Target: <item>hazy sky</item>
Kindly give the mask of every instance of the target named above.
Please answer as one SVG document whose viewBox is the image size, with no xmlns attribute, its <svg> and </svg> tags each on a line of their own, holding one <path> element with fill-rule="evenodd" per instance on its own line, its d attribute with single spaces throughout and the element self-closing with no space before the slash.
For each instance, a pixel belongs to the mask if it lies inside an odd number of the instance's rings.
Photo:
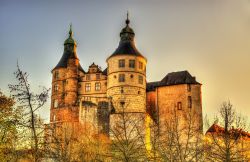
<svg viewBox="0 0 250 162">
<path fill-rule="evenodd" d="M 135 30 L 137 48 L 148 58 L 147 71 L 147 81 L 160 81 L 168 72 L 188 70 L 202 85 L 203 112 L 211 117 L 215 114 L 223 101 L 230 100 L 237 110 L 250 118 L 250 0 L 166 0 L 162 1 L 156 0 L 93 0 L 85 1 L 43 0 L 22 1 L 0 0 L 0 87 L 5 93 L 9 93 L 7 85 L 14 82 L 14 77 L 13 73 L 16 69 L 17 59 L 23 70 L 29 73 L 30 81 L 33 87 L 44 85 L 51 88 L 51 70 L 57 64 L 63 53 L 63 43 L 68 35 L 69 23 L 73 24 L 74 37 L 78 44 L 78 55 L 82 66 L 86 70 L 93 61 L 104 68 L 106 67 L 106 58 L 117 48 L 119 41 L 119 33 L 124 25 L 127 9 L 130 13 L 131 27 Z M 39 112 L 48 121 L 49 113 L 49 104 Z"/>
</svg>

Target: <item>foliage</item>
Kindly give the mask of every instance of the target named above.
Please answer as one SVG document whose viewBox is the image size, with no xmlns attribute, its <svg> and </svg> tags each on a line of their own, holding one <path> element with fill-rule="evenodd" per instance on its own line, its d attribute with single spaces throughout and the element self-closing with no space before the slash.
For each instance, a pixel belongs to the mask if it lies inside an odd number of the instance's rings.
<svg viewBox="0 0 250 162">
<path fill-rule="evenodd" d="M 5 96 L 0 90 L 0 161 L 7 161 L 14 160 L 16 157 L 16 144 L 18 136 L 17 126 L 20 121 L 22 112 L 21 112 L 20 108 L 15 108 L 14 106 L 15 102 L 14 102 L 13 98 L 12 98 Z"/>
<path fill-rule="evenodd" d="M 20 69 L 19 65 L 17 63 L 17 71 L 14 73 L 17 80 L 17 84 L 9 84 L 9 88 L 11 92 L 13 97 L 16 101 L 17 102 L 19 107 L 23 107 L 22 108 L 24 112 L 23 117 L 23 122 L 18 124 L 22 126 L 22 130 L 26 130 L 25 131 L 26 134 L 22 137 L 27 137 L 29 138 L 29 142 L 25 144 L 30 146 L 31 151 L 30 151 L 34 160 L 34 161 L 38 161 L 41 153 L 39 151 L 39 146 L 40 140 L 41 142 L 43 128 L 42 127 L 42 121 L 36 113 L 36 111 L 42 107 L 46 102 L 48 97 L 49 89 L 43 88 L 42 92 L 37 94 L 36 94 L 31 91 L 31 87 L 28 80 L 28 74 Z M 29 136 L 28 132 L 29 133 L 30 131 L 31 135 Z"/>
</svg>

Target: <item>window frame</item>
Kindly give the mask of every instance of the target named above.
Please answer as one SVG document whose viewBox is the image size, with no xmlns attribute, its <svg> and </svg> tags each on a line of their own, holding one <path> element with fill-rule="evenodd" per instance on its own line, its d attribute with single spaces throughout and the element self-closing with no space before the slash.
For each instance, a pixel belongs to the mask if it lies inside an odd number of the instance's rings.
<svg viewBox="0 0 250 162">
<path fill-rule="evenodd" d="M 122 59 L 118 60 L 118 67 L 121 68 L 125 68 L 125 59 Z"/>
<path fill-rule="evenodd" d="M 101 78 L 101 74 L 96 74 L 96 80 L 100 80 Z"/>
<path fill-rule="evenodd" d="M 139 69 L 143 70 L 143 62 L 139 61 Z"/>
<path fill-rule="evenodd" d="M 55 71 L 54 75 L 54 79 L 59 79 L 59 71 Z"/>
<path fill-rule="evenodd" d="M 138 77 L 138 82 L 139 84 L 143 84 L 143 77 L 144 76 L 140 75 Z"/>
<path fill-rule="evenodd" d="M 58 108 L 58 100 L 56 98 L 53 102 L 53 108 Z"/>
<path fill-rule="evenodd" d="M 56 94 L 59 90 L 59 86 L 60 85 L 56 84 L 54 86 L 54 91 Z"/>
<path fill-rule="evenodd" d="M 91 80 L 91 75 L 89 74 L 86 75 L 86 80 Z"/>
<path fill-rule="evenodd" d="M 182 102 L 177 102 L 177 110 L 182 110 Z"/>
<path fill-rule="evenodd" d="M 192 108 L 192 97 L 190 96 L 188 96 L 188 108 Z"/>
<path fill-rule="evenodd" d="M 101 89 L 101 83 L 100 82 L 96 82 L 95 85 L 95 91 L 100 91 Z M 98 86 L 97 87 L 97 85 L 98 85 Z"/>
<path fill-rule="evenodd" d="M 135 68 L 135 60 L 134 59 L 130 59 L 129 62 L 129 68 Z"/>
<path fill-rule="evenodd" d="M 118 81 L 121 82 L 125 82 L 125 74 L 119 74 Z"/>
<path fill-rule="evenodd" d="M 85 92 L 90 92 L 91 90 L 91 83 L 85 83 Z"/>
<path fill-rule="evenodd" d="M 187 84 L 187 91 L 190 92 L 191 92 L 191 88 L 192 90 L 191 85 L 192 84 Z"/>
</svg>

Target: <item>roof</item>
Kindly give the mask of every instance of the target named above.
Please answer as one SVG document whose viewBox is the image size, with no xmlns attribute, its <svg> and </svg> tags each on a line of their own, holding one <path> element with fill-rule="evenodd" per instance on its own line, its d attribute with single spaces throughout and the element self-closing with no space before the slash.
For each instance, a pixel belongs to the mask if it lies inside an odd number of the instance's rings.
<svg viewBox="0 0 250 162">
<path fill-rule="evenodd" d="M 224 128 L 223 128 L 220 126 L 216 124 L 213 124 L 207 131 L 206 133 L 216 133 L 214 132 L 219 133 L 224 133 Z"/>
<path fill-rule="evenodd" d="M 178 71 L 180 72 L 175 72 L 169 73 L 160 81 L 155 82 L 151 82 L 147 83 L 147 91 L 154 91 L 156 87 L 166 86 L 182 84 L 201 84 L 197 82 L 195 77 L 191 76 L 191 74 L 187 71 Z"/>
<path fill-rule="evenodd" d="M 77 54 L 75 52 L 65 51 L 64 52 L 60 60 L 56 66 L 55 66 L 53 70 L 59 68 L 67 68 L 68 59 L 73 58 L 78 59 Z M 78 69 L 83 72 L 85 73 L 85 72 L 81 66 L 80 63 Z"/>
<path fill-rule="evenodd" d="M 161 85 L 169 85 L 186 84 L 199 84 L 196 80 L 196 78 L 191 76 L 189 72 L 187 71 L 178 71 L 180 72 L 176 72 L 168 73 L 161 81 Z"/>
<path fill-rule="evenodd" d="M 120 34 L 120 40 L 118 48 L 117 48 L 109 58 L 114 56 L 121 55 L 127 55 L 140 56 L 144 58 L 145 58 L 137 49 L 134 42 L 134 38 L 135 34 L 133 30 L 129 25 L 129 20 L 127 16 L 126 25 L 121 31 Z"/>
<path fill-rule="evenodd" d="M 230 134 L 234 134 L 233 135 L 238 137 L 240 135 L 244 138 L 250 139 L 250 133 L 247 132 L 241 129 L 236 129 L 232 127 L 229 131 Z M 221 134 L 225 133 L 225 129 L 222 127 L 216 124 L 214 124 L 207 130 L 206 134 L 211 133 Z"/>
<path fill-rule="evenodd" d="M 157 88 L 156 87 L 160 85 L 160 81 L 156 81 L 158 82 L 151 82 L 147 83 L 146 88 L 147 93 L 149 91 L 153 91 Z"/>
<path fill-rule="evenodd" d="M 139 52 L 135 46 L 134 42 L 132 41 L 120 41 L 118 48 L 116 49 L 110 57 L 118 55 L 130 55 L 139 56 L 143 57 L 143 55 Z"/>
<path fill-rule="evenodd" d="M 55 66 L 53 70 L 59 68 L 66 68 L 67 66 L 68 60 L 71 58 L 78 59 L 78 57 L 76 53 L 73 49 L 76 48 L 76 43 L 72 37 L 73 34 L 72 29 L 72 25 L 70 25 L 69 36 L 65 41 L 64 44 L 64 52 L 60 60 L 56 66 Z M 84 73 L 85 73 L 85 72 L 79 63 L 78 69 Z"/>
<path fill-rule="evenodd" d="M 107 68 L 105 68 L 102 73 L 103 75 L 107 75 Z"/>
</svg>

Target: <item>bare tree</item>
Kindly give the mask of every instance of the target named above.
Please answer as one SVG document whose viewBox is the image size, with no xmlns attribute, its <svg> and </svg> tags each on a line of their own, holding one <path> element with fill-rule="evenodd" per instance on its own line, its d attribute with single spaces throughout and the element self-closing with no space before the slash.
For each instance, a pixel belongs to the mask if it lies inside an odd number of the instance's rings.
<svg viewBox="0 0 250 162">
<path fill-rule="evenodd" d="M 126 106 L 124 102 L 114 103 L 114 105 L 119 104 L 121 104 L 122 109 L 121 112 L 114 112 L 111 116 L 112 124 L 111 122 L 110 133 L 110 137 L 112 141 L 111 145 L 112 159 L 116 161 L 124 161 L 128 162 L 135 161 L 145 161 L 147 158 L 147 154 L 145 142 L 145 129 L 144 125 L 145 117 L 145 113 L 135 112 L 125 112 L 125 109 L 129 109 L 129 102 Z"/>
<path fill-rule="evenodd" d="M 14 73 L 17 80 L 17 84 L 9 84 L 9 88 L 12 94 L 12 95 L 18 103 L 24 110 L 25 114 L 24 113 L 25 122 L 21 124 L 30 130 L 32 135 L 31 140 L 32 155 L 34 159 L 34 161 L 38 161 L 39 159 L 39 134 L 41 134 L 41 132 L 37 132 L 39 128 L 39 122 L 41 121 L 36 114 L 36 111 L 42 107 L 46 102 L 48 98 L 49 89 L 43 88 L 42 92 L 37 94 L 33 93 L 31 89 L 30 85 L 28 81 L 28 74 L 20 69 L 19 65 L 17 63 L 17 71 Z"/>
<path fill-rule="evenodd" d="M 247 141 L 244 136 L 245 132 L 242 130 L 246 130 L 246 119 L 244 118 L 240 115 L 233 109 L 233 105 L 229 101 L 223 103 L 219 111 L 219 116 L 217 116 L 215 124 L 208 130 L 206 134 L 207 140 L 207 144 L 208 148 L 207 153 L 207 161 L 225 161 L 229 162 L 236 161 L 250 161 L 249 157 L 247 157 L 247 153 L 249 150 L 249 136 Z M 218 122 L 221 126 L 217 125 Z"/>
<path fill-rule="evenodd" d="M 173 109 L 169 114 L 167 118 L 160 121 L 156 120 L 151 124 L 151 156 L 150 161 L 179 161 L 183 162 L 190 161 L 203 161 L 204 148 L 203 147 L 202 136 L 203 136 L 201 128 L 197 122 L 195 117 L 195 113 L 194 115 L 191 110 L 184 114 Z"/>
</svg>

